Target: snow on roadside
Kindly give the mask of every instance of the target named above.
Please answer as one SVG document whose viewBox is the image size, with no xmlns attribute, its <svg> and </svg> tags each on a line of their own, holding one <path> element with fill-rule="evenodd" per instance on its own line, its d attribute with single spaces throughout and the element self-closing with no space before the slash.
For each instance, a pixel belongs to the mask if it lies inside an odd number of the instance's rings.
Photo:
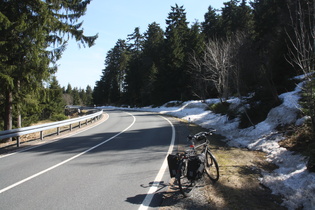
<svg viewBox="0 0 315 210">
<path fill-rule="evenodd" d="M 246 147 L 252 150 L 260 150 L 266 152 L 268 161 L 276 164 L 280 167 L 271 173 L 264 172 L 260 182 L 271 189 L 274 194 L 281 194 L 284 198 L 283 205 L 290 209 L 295 209 L 303 207 L 305 209 L 315 209 L 315 174 L 307 172 L 306 165 L 307 160 L 303 157 L 287 150 L 279 146 L 277 142 L 283 139 L 282 135 L 276 131 L 276 126 L 302 121 L 302 119 L 297 119 L 298 113 L 300 108 L 298 102 L 302 84 L 301 82 L 294 91 L 285 93 L 279 96 L 284 102 L 280 105 L 272 109 L 265 120 L 254 127 L 250 127 L 245 129 L 238 129 L 239 122 L 237 118 L 229 122 L 227 116 L 216 114 L 210 111 L 206 110 L 207 105 L 199 101 L 189 101 L 184 103 L 177 107 L 168 107 L 164 106 L 156 108 L 149 107 L 139 109 L 142 111 L 156 112 L 182 118 L 197 124 L 205 128 L 213 128 L 217 129 L 218 133 L 226 137 L 228 142 L 231 146 Z M 236 106 L 240 103 L 240 99 L 232 99 L 228 101 Z M 208 104 L 218 103 L 219 99 L 210 99 L 205 102 Z"/>
<path fill-rule="evenodd" d="M 297 85 L 294 91 L 285 93 L 278 97 L 284 102 L 277 107 L 273 108 L 269 113 L 266 120 L 253 127 L 242 129 L 238 129 L 239 122 L 237 118 L 229 122 L 227 116 L 216 114 L 210 111 L 206 110 L 207 104 L 219 103 L 219 99 L 207 99 L 206 104 L 199 101 L 188 101 L 183 103 L 177 107 L 168 107 L 164 106 L 156 108 L 149 107 L 136 109 L 136 110 L 155 112 L 169 115 L 184 119 L 197 124 L 205 128 L 216 128 L 218 133 L 226 137 L 229 145 L 239 147 L 246 147 L 252 150 L 259 150 L 264 151 L 267 155 L 267 160 L 278 165 L 279 168 L 270 173 L 263 171 L 263 177 L 259 180 L 262 184 L 270 188 L 274 194 L 281 194 L 284 198 L 283 205 L 290 209 L 304 208 L 305 209 L 315 209 L 315 174 L 307 172 L 306 165 L 307 160 L 303 156 L 295 154 L 279 146 L 278 142 L 283 139 L 282 134 L 276 131 L 276 126 L 294 123 L 301 124 L 305 119 L 297 119 L 299 110 L 299 106 L 298 101 L 302 83 Z M 227 101 L 236 106 L 240 103 L 239 99 L 235 98 Z"/>
</svg>

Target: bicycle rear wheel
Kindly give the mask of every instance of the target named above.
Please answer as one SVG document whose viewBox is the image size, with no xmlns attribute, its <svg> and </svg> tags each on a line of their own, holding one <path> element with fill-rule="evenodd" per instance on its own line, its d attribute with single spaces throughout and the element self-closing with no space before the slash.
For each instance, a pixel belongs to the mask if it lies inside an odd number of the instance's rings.
<svg viewBox="0 0 315 210">
<path fill-rule="evenodd" d="M 187 173 L 187 169 L 186 162 L 182 162 L 182 164 L 180 164 L 181 172 L 177 178 L 178 183 L 181 193 L 185 196 L 183 197 L 188 197 L 190 196 L 193 189 L 195 185 L 194 181 L 188 179 L 186 175 Z"/>
<path fill-rule="evenodd" d="M 207 150 L 206 155 L 206 160 L 205 169 L 206 173 L 210 179 L 214 182 L 216 182 L 219 178 L 219 167 L 217 162 L 215 158 L 209 150 Z"/>
</svg>

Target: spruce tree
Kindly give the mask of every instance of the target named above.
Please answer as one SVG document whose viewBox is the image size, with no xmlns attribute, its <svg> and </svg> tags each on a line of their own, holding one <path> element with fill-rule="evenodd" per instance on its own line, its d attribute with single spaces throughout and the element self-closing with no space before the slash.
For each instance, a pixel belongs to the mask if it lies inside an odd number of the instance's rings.
<svg viewBox="0 0 315 210">
<path fill-rule="evenodd" d="M 208 93 L 209 85 L 210 87 L 209 82 L 203 79 L 205 76 L 205 71 L 203 67 L 201 66 L 200 65 L 198 69 L 194 64 L 193 65 L 194 61 L 201 60 L 204 55 L 205 43 L 205 37 L 204 33 L 201 32 L 201 25 L 197 22 L 192 25 L 192 26 L 190 30 L 189 41 L 189 45 L 188 43 L 190 53 L 188 58 L 189 64 L 188 64 L 190 79 L 191 77 L 191 88 L 193 96 L 203 100 L 210 95 Z"/>
<path fill-rule="evenodd" d="M 121 97 L 125 90 L 126 89 L 125 84 L 125 78 L 127 66 L 128 62 L 127 47 L 125 40 L 119 39 L 116 44 L 112 49 L 108 51 L 105 60 L 105 68 L 102 73 L 101 80 L 97 81 L 95 87 L 93 91 L 93 99 L 94 103 L 99 105 L 112 104 L 116 104 L 120 103 Z"/>
<path fill-rule="evenodd" d="M 222 28 L 220 24 L 221 18 L 221 17 L 213 7 L 209 6 L 208 8 L 208 12 L 204 15 L 204 22 L 202 22 L 202 31 L 206 38 L 206 41 L 210 40 L 208 39 L 213 39 L 217 37 L 222 37 L 223 35 Z"/>
<path fill-rule="evenodd" d="M 72 1 L 70 2 L 65 0 L 59 1 L 32 1 L 17 0 L 13 1 L 0 1 L 0 21 L 1 25 L 0 30 L 0 64 L 1 70 L 0 79 L 1 89 L 4 93 L 5 103 L 4 129 L 12 129 L 13 103 L 17 103 L 22 100 L 25 94 L 21 94 L 21 90 L 29 92 L 33 90 L 39 89 L 42 85 L 43 80 L 47 80 L 51 74 L 55 72 L 57 68 L 55 64 L 65 49 L 66 43 L 70 36 L 75 38 L 75 40 L 84 46 L 92 46 L 97 36 L 85 36 L 82 27 L 82 22 L 78 22 L 80 17 L 84 15 L 87 6 L 91 0 Z"/>
<path fill-rule="evenodd" d="M 149 24 L 147 31 L 145 33 L 145 38 L 143 46 L 143 58 L 144 78 L 145 82 L 143 94 L 144 100 L 144 105 L 155 104 L 159 104 L 161 99 L 160 95 L 159 86 L 158 82 L 160 73 L 164 67 L 164 32 L 157 23 L 153 22 L 155 23 Z"/>
<path fill-rule="evenodd" d="M 143 64 L 142 60 L 143 46 L 144 38 L 140 31 L 139 27 L 136 27 L 133 33 L 128 35 L 128 39 L 127 39 L 129 43 L 128 51 L 130 55 L 130 58 L 128 62 L 128 69 L 126 73 L 126 81 L 128 85 L 127 88 L 127 94 L 129 98 L 129 102 L 134 105 L 142 104 L 143 103 L 142 98 L 142 92 L 144 88 L 145 81 L 144 78 L 145 78 Z"/>
<path fill-rule="evenodd" d="M 68 83 L 67 88 L 65 93 L 70 94 L 72 94 L 72 87 L 70 83 Z"/>
<path fill-rule="evenodd" d="M 106 95 L 105 90 L 106 90 L 105 86 L 104 77 L 104 71 L 102 76 L 100 80 L 96 81 L 95 86 L 93 90 L 92 96 L 93 98 L 93 104 L 100 106 L 106 104 Z"/>
<path fill-rule="evenodd" d="M 85 92 L 86 96 L 86 98 L 85 105 L 88 106 L 93 106 L 93 97 L 92 95 L 93 91 L 90 85 L 89 84 L 86 88 Z"/>
<path fill-rule="evenodd" d="M 242 0 L 241 4 L 239 0 L 230 0 L 229 2 L 225 2 L 223 7 L 222 10 L 222 25 L 223 35 L 229 37 L 230 37 L 238 32 L 242 32 L 246 31 L 246 33 L 253 34 L 253 18 L 252 9 L 247 4 L 246 0 Z"/>
<path fill-rule="evenodd" d="M 164 71 L 162 72 L 163 76 L 162 79 L 164 83 L 162 90 L 164 94 L 164 101 L 177 100 L 184 100 L 188 98 L 187 90 L 189 85 L 188 82 L 189 77 L 188 74 L 185 61 L 188 55 L 187 50 L 188 37 L 189 33 L 188 23 L 186 17 L 185 9 L 181 6 L 179 7 L 176 3 L 176 7 L 171 7 L 171 11 L 168 16 L 166 20 L 167 25 L 166 32 L 166 65 Z"/>
<path fill-rule="evenodd" d="M 284 89 L 289 78 L 295 73 L 292 67 L 288 63 L 284 55 L 288 54 L 285 28 L 287 28 L 289 23 L 288 14 L 288 8 L 285 0 L 280 0 L 276 1 L 270 0 L 255 0 L 252 4 L 254 11 L 254 15 L 256 36 L 255 39 L 260 61 L 259 71 L 258 75 L 261 75 L 257 84 L 264 86 L 263 93 L 267 99 L 274 101 L 275 105 L 280 102 L 278 96 Z"/>
<path fill-rule="evenodd" d="M 82 103 L 79 92 L 79 89 L 75 87 L 72 92 L 73 101 L 73 105 L 82 105 Z"/>
<path fill-rule="evenodd" d="M 55 76 L 54 75 L 51 79 L 49 86 L 50 87 L 46 89 L 46 96 L 47 94 L 46 100 L 44 112 L 45 112 L 47 118 L 49 118 L 53 120 L 57 120 L 56 116 L 60 115 L 59 116 L 64 114 L 64 108 L 66 104 L 65 103 L 62 97 L 63 93 L 62 94 L 62 89 L 59 84 Z"/>
</svg>

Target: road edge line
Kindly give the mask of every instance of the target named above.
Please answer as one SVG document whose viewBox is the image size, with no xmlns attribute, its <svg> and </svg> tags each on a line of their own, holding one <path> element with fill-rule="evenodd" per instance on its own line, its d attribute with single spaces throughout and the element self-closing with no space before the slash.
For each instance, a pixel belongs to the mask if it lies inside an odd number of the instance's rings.
<svg viewBox="0 0 315 210">
<path fill-rule="evenodd" d="M 168 165 L 167 160 L 168 153 L 169 154 L 171 154 L 173 150 L 175 142 L 175 128 L 173 124 L 170 120 L 163 116 L 159 116 L 163 118 L 171 125 L 172 129 L 172 134 L 171 141 L 166 157 L 165 157 L 162 165 L 153 183 L 145 197 L 143 201 L 138 210 L 147 210 L 149 207 L 155 193 L 158 189 Z"/>
</svg>

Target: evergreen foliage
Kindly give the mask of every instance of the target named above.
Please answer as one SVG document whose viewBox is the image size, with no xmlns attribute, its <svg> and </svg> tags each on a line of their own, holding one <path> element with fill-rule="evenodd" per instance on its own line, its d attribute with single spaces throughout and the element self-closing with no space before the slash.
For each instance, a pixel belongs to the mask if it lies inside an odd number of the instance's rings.
<svg viewBox="0 0 315 210">
<path fill-rule="evenodd" d="M 94 106 L 93 101 L 93 92 L 92 88 L 88 85 L 85 90 L 80 88 L 74 87 L 76 88 L 72 88 L 70 84 L 68 84 L 67 89 L 63 88 L 62 89 L 62 93 L 61 97 L 64 105 L 71 105 L 88 106 L 92 107 Z M 64 108 L 64 107 L 65 106 L 61 107 Z"/>
<path fill-rule="evenodd" d="M 13 117 L 17 116 L 17 127 L 21 126 L 21 113 L 26 109 L 23 102 L 28 101 L 36 105 L 35 98 L 32 102 L 30 94 L 37 95 L 43 90 L 43 81 L 48 81 L 50 77 L 57 69 L 56 62 L 61 56 L 66 47 L 67 41 L 71 37 L 84 46 L 92 46 L 97 36 L 85 36 L 82 27 L 82 22 L 78 22 L 80 17 L 85 13 L 87 6 L 91 0 L 68 1 L 64 0 L 58 1 L 51 0 L 41 1 L 30 1 L 18 0 L 10 1 L 0 0 L 0 66 L 1 70 L 0 77 L 0 87 L 2 102 L 0 112 L 4 122 L 3 125 L 4 129 L 13 129 Z M 59 93 L 55 92 L 51 90 L 46 97 L 60 97 Z"/>
<path fill-rule="evenodd" d="M 255 0 L 250 2 L 245 0 L 231 0 L 224 3 L 220 10 L 209 6 L 203 22 L 188 24 L 184 7 L 177 5 L 171 7 L 171 10 L 166 19 L 166 27 L 164 32 L 156 22 L 149 24 L 147 31 L 141 35 L 139 28 L 135 28 L 134 32 L 128 36 L 121 54 L 114 60 L 119 62 L 112 66 L 113 50 L 109 51 L 105 63 L 105 69 L 100 80 L 96 82 L 96 86 L 93 91 L 94 102 L 99 105 L 110 104 L 120 105 L 125 104 L 134 106 L 155 105 L 160 105 L 169 101 L 178 100 L 205 99 L 209 97 L 221 97 L 223 102 L 231 96 L 242 96 L 250 94 L 255 95 L 255 99 L 261 101 L 258 108 L 251 102 L 253 111 L 259 109 L 264 110 L 256 121 L 263 120 L 270 109 L 280 103 L 278 95 L 292 87 L 293 81 L 289 79 L 298 74 L 296 67 L 287 61 L 290 47 L 288 33 L 292 32 L 289 8 L 297 5 L 296 1 Z M 212 60 L 212 65 L 224 64 L 224 68 L 217 66 L 205 65 L 205 62 L 209 62 L 209 53 L 217 53 L 212 55 L 212 59 L 227 59 L 222 61 Z M 244 118 L 249 120 L 255 117 L 255 112 L 248 112 Z M 110 90 L 116 90 L 110 94 L 116 94 L 116 98 L 109 97 Z M 123 88 L 117 88 L 118 84 L 123 84 Z M 117 75 L 125 75 L 118 79 Z"/>
<path fill-rule="evenodd" d="M 134 106 L 157 105 L 174 100 L 205 99 L 209 97 L 221 97 L 223 101 L 231 96 L 256 95 L 252 99 L 261 103 L 248 102 L 252 108 L 242 119 L 257 117 L 257 110 L 261 110 L 258 119 L 252 121 L 256 123 L 264 118 L 270 109 L 281 102 L 278 95 L 293 86 L 292 76 L 305 72 L 312 73 L 314 69 L 314 35 L 313 31 L 314 13 L 313 1 L 309 0 L 301 2 L 290 0 L 254 0 L 250 2 L 243 0 L 232 0 L 225 2 L 222 8 L 218 9 L 209 6 L 203 22 L 188 23 L 184 6 L 174 5 L 166 18 L 166 29 L 164 31 L 156 21 L 150 24 L 143 34 L 137 26 L 132 33 L 126 36 L 126 40 L 119 39 L 114 47 L 107 52 L 101 77 L 96 83 L 94 89 L 89 86 L 85 89 L 72 88 L 70 84 L 65 88 L 61 88 L 53 74 L 57 71 L 56 62 L 62 54 L 69 39 L 73 38 L 83 46 L 92 46 L 97 36 L 85 36 L 79 19 L 85 12 L 90 0 L 68 1 L 25 1 L 21 0 L 9 1 L 0 0 L 0 109 L 1 127 L 8 129 L 27 125 L 37 120 L 54 117 L 63 112 L 64 105 L 119 105 L 126 104 Z M 309 39 L 302 43 L 309 41 L 307 55 L 300 52 L 298 40 L 300 35 Z M 311 91 L 310 99 L 313 104 L 314 95 Z M 223 61 L 215 60 L 217 58 L 227 58 Z M 299 13 L 293 13 L 300 7 Z M 242 124 L 247 127 L 249 122 Z M 218 65 L 224 63 L 224 68 Z M 301 60 L 291 61 L 297 58 Z"/>
<path fill-rule="evenodd" d="M 214 75 L 204 75 L 208 72 L 214 72 L 203 64 L 199 68 L 191 63 L 194 57 L 196 61 L 205 60 L 206 46 L 209 42 L 217 43 L 221 43 L 221 50 L 215 53 L 230 53 L 220 58 L 229 58 L 223 62 L 228 73 L 221 77 L 225 81 L 220 83 L 220 89 L 224 90 L 224 97 L 227 98 L 232 95 L 246 94 L 249 92 L 262 91 L 270 96 L 264 100 L 273 100 L 275 104 L 279 102 L 277 95 L 283 91 L 288 84 L 287 78 L 291 77 L 295 71 L 286 61 L 283 55 L 287 54 L 287 43 L 283 32 L 290 26 L 285 24 L 288 17 L 287 8 L 283 6 L 284 2 L 266 1 L 256 0 L 249 5 L 246 0 L 232 0 L 225 3 L 220 11 L 210 6 L 203 22 L 189 25 L 184 7 L 178 5 L 172 6 L 167 18 L 165 32 L 155 23 L 149 24 L 148 30 L 142 35 L 138 26 L 132 34 L 128 35 L 124 52 L 127 56 L 123 59 L 124 77 L 118 81 L 124 84 L 124 89 L 116 90 L 117 100 L 109 100 L 106 92 L 116 86 L 112 77 L 122 71 L 117 63 L 113 66 L 109 62 L 105 62 L 106 67 L 102 77 L 97 83 L 93 93 L 96 104 L 120 104 L 141 105 L 160 104 L 173 100 L 187 100 L 198 98 L 217 97 L 221 90 L 215 90 Z M 217 66 L 217 71 L 223 71 L 221 67 Z M 109 55 L 114 54 L 110 50 Z M 110 86 L 105 83 L 112 83 Z"/>
<path fill-rule="evenodd" d="M 45 100 L 44 100 L 40 103 L 44 105 L 42 108 L 44 109 L 38 113 L 42 113 L 40 120 L 46 119 L 50 119 L 56 115 L 60 115 L 59 114 L 64 112 L 65 103 L 62 98 L 62 93 L 63 95 L 62 89 L 59 85 L 57 80 L 56 77 L 52 77 L 51 81 L 50 82 L 49 87 L 44 90 L 45 92 Z"/>
<path fill-rule="evenodd" d="M 178 7 L 177 3 L 175 7 L 171 7 L 171 11 L 166 21 L 167 26 L 165 36 L 166 34 L 166 54 L 165 77 L 165 86 L 164 84 L 165 91 L 164 93 L 166 101 L 175 100 L 185 100 L 190 98 L 190 94 L 188 90 L 189 84 L 189 77 L 186 70 L 187 68 L 188 48 L 188 44 L 189 32 L 188 23 L 186 20 L 186 15 L 185 10 L 182 6 Z"/>
<path fill-rule="evenodd" d="M 208 7 L 208 11 L 204 16 L 204 22 L 202 22 L 202 31 L 206 38 L 206 40 L 213 39 L 216 37 L 222 37 L 223 33 L 222 31 L 222 27 L 220 26 L 221 22 L 221 15 L 218 14 L 216 10 L 211 6 Z"/>
<path fill-rule="evenodd" d="M 162 70 L 164 67 L 164 32 L 157 23 L 153 22 L 155 23 L 149 24 L 148 29 L 145 33 L 143 47 L 143 55 L 145 80 L 146 80 L 143 91 L 143 100 L 145 106 L 152 103 L 156 104 L 160 103 L 163 95 L 159 86 L 161 79 L 160 80 Z"/>
<path fill-rule="evenodd" d="M 100 81 L 97 81 L 95 86 L 93 92 L 94 103 L 98 105 L 101 104 L 116 104 L 120 103 L 121 95 L 125 93 L 127 88 L 125 85 L 126 72 L 129 56 L 127 53 L 127 45 L 125 40 L 117 40 L 115 47 L 108 51 L 105 61 L 106 66 L 104 70 Z"/>
</svg>

